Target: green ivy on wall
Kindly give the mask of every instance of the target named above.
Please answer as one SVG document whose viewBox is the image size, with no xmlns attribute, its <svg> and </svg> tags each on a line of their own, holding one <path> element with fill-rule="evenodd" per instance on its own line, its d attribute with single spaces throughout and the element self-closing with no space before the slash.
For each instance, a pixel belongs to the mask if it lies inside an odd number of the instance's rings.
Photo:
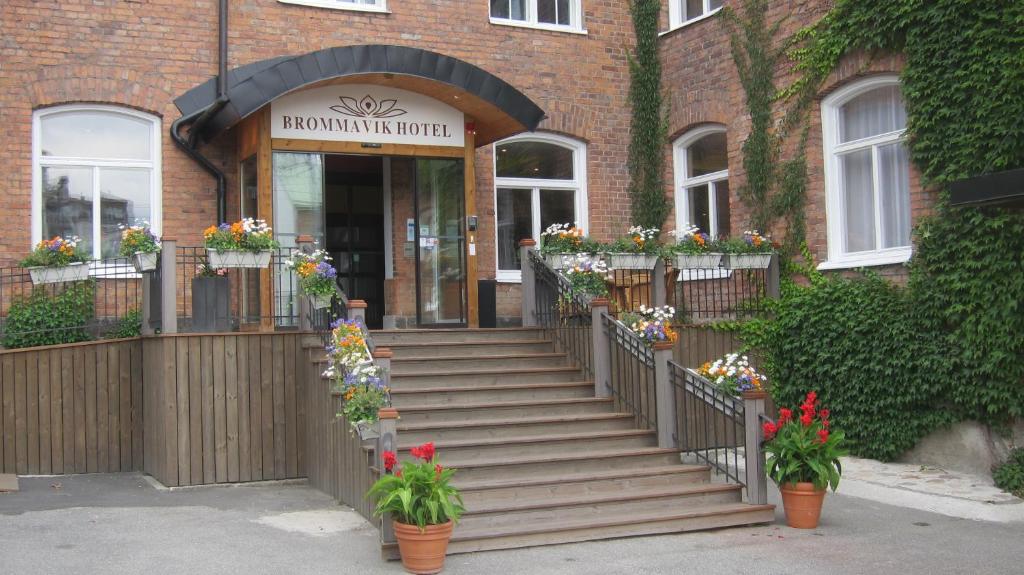
<svg viewBox="0 0 1024 575">
<path fill-rule="evenodd" d="M 634 28 L 636 43 L 635 52 L 629 56 L 629 64 L 631 81 L 629 95 L 631 106 L 631 137 L 628 156 L 628 168 L 630 177 L 631 217 L 633 224 L 647 228 L 662 228 L 671 207 L 665 193 L 664 167 L 664 147 L 667 142 L 667 123 L 663 114 L 661 81 L 662 77 L 660 57 L 658 51 L 658 23 L 661 7 L 661 0 L 630 0 L 630 7 Z"/>
</svg>

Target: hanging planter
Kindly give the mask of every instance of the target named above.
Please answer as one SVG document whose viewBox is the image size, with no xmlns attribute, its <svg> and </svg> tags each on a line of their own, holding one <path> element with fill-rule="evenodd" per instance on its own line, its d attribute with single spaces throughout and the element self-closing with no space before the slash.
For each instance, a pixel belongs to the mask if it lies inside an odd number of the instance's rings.
<svg viewBox="0 0 1024 575">
<path fill-rule="evenodd" d="M 678 270 L 695 269 L 720 269 L 724 254 L 715 252 L 705 252 L 707 253 L 691 254 L 676 253 L 675 258 L 675 268 Z"/>
<path fill-rule="evenodd" d="M 85 280 L 89 278 L 89 267 L 88 263 L 72 263 L 65 266 L 45 266 L 31 267 L 27 268 L 30 274 L 31 278 L 33 284 L 37 285 Z"/>
<path fill-rule="evenodd" d="M 638 253 L 604 253 L 605 260 L 611 269 L 640 270 L 653 270 L 657 263 L 658 259 L 658 255 L 653 255 Z"/>
<path fill-rule="evenodd" d="M 332 295 L 310 294 L 309 297 L 310 304 L 313 309 L 323 309 L 330 308 L 332 304 Z"/>
<path fill-rule="evenodd" d="M 265 268 L 269 267 L 272 255 L 271 250 L 250 251 L 244 250 L 226 250 L 208 249 L 207 254 L 210 266 L 215 269 L 240 268 Z"/>
<path fill-rule="evenodd" d="M 765 269 L 769 267 L 772 257 L 772 253 L 734 253 L 730 254 L 725 254 L 724 261 L 724 268 L 733 270 L 742 269 Z"/>
<path fill-rule="evenodd" d="M 375 422 L 359 421 L 352 424 L 352 426 L 363 442 L 374 440 L 380 437 L 380 426 L 379 421 Z"/>
<path fill-rule="evenodd" d="M 138 273 L 145 273 L 155 271 L 157 267 L 158 259 L 158 252 L 138 252 L 131 255 L 131 260 L 134 267 Z"/>
</svg>

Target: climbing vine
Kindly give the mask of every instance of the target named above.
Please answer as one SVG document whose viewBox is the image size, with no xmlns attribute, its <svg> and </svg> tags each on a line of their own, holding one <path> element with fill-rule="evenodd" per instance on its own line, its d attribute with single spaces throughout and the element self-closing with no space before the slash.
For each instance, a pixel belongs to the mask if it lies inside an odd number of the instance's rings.
<svg viewBox="0 0 1024 575">
<path fill-rule="evenodd" d="M 636 41 L 635 52 L 629 56 L 629 64 L 631 81 L 629 95 L 632 113 L 631 120 L 631 137 L 628 156 L 632 223 L 645 228 L 662 228 L 671 207 L 665 193 L 663 148 L 667 140 L 667 125 L 663 113 L 661 81 L 662 77 L 661 64 L 658 52 L 658 22 L 661 6 L 660 0 L 629 0 Z"/>
</svg>

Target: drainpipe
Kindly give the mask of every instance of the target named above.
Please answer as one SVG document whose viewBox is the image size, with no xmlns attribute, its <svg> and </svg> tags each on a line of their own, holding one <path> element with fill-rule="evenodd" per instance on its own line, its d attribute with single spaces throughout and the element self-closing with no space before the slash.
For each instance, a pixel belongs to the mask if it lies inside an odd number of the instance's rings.
<svg viewBox="0 0 1024 575">
<path fill-rule="evenodd" d="M 217 97 L 210 105 L 178 119 L 172 123 L 170 134 L 175 144 L 214 177 L 217 182 L 217 223 L 226 222 L 226 178 L 223 172 L 198 150 L 200 134 L 205 126 L 229 101 L 227 94 L 227 60 L 228 48 L 227 37 L 228 15 L 228 0 L 219 0 L 219 35 L 218 39 L 219 63 L 217 82 Z M 187 139 L 181 135 L 180 129 L 187 124 L 191 124 Z"/>
</svg>

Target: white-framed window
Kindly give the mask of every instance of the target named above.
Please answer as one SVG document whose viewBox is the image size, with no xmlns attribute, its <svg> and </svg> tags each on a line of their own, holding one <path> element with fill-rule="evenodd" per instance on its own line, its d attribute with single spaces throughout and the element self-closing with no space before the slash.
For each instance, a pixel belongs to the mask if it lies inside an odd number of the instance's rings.
<svg viewBox="0 0 1024 575">
<path fill-rule="evenodd" d="M 161 123 L 158 117 L 127 108 L 104 105 L 76 105 L 38 109 L 33 116 L 33 162 L 32 243 L 58 235 L 81 237 L 81 247 L 95 259 L 117 258 L 120 243 L 120 224 L 130 225 L 142 220 L 149 221 L 155 233 L 161 234 L 161 214 L 160 145 Z"/>
<path fill-rule="evenodd" d="M 586 186 L 586 144 L 560 135 L 535 133 L 511 138 L 494 144 L 496 243 L 497 281 L 516 282 L 521 280 L 519 240 L 530 237 L 539 242 L 541 231 L 553 223 L 573 222 L 588 232 L 588 210 Z"/>
<path fill-rule="evenodd" d="M 387 0 L 277 0 L 282 3 L 346 10 L 372 12 L 387 12 Z"/>
<path fill-rule="evenodd" d="M 672 29 L 709 17 L 716 13 L 722 8 L 723 0 L 670 0 L 669 5 L 669 9 L 670 25 Z"/>
<path fill-rule="evenodd" d="M 695 128 L 677 139 L 673 145 L 674 164 L 676 229 L 682 230 L 695 226 L 714 238 L 731 236 L 728 160 L 726 129 L 718 124 Z"/>
<path fill-rule="evenodd" d="M 490 21 L 495 24 L 521 26 L 572 32 L 583 32 L 582 19 L 582 0 L 489 0 L 490 8 Z"/>
<path fill-rule="evenodd" d="M 822 119 L 825 162 L 828 260 L 819 266 L 824 269 L 880 265 L 905 262 L 911 257 L 910 174 L 909 156 L 905 143 L 906 113 L 898 78 L 895 74 L 867 78 L 843 88 L 825 98 L 822 105 Z"/>
</svg>

